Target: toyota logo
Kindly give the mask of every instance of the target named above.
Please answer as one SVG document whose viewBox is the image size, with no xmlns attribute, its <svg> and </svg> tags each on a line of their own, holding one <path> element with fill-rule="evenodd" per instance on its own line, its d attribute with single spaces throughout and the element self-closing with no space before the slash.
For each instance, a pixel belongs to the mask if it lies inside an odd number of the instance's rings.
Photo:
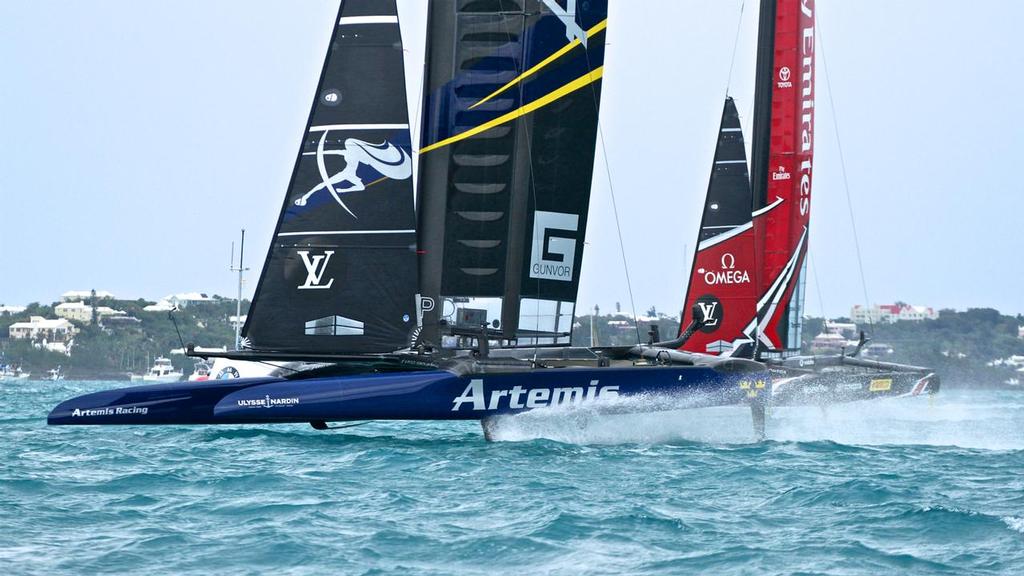
<svg viewBox="0 0 1024 576">
<path fill-rule="evenodd" d="M 791 77 L 791 71 L 789 67 L 782 67 L 779 72 L 779 77 L 780 81 L 784 82 L 788 82 Z"/>
</svg>

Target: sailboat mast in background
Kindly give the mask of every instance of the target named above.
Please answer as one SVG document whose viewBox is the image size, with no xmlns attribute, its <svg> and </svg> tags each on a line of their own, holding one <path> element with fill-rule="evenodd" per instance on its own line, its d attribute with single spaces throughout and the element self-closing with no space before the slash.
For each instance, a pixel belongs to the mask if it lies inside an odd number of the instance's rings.
<svg viewBox="0 0 1024 576">
<path fill-rule="evenodd" d="M 241 229 L 241 240 L 240 244 L 238 266 L 235 268 L 234 259 L 234 243 L 232 243 L 232 251 L 230 271 L 238 273 L 238 279 L 236 305 L 236 315 L 233 323 L 235 330 L 235 350 L 240 349 L 241 339 L 241 329 L 242 325 L 241 314 L 242 291 L 244 280 L 244 272 L 250 270 L 244 267 L 244 255 L 245 229 Z"/>
</svg>

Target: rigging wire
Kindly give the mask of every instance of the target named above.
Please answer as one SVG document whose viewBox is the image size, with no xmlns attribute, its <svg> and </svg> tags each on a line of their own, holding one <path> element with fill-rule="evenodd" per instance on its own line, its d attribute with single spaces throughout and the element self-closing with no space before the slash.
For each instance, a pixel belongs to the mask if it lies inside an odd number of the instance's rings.
<svg viewBox="0 0 1024 576">
<path fill-rule="evenodd" d="M 746 0 L 743 0 L 741 3 L 738 17 L 731 58 L 726 88 L 725 96 L 728 97 L 730 92 L 733 75 L 740 37 L 745 7 Z"/>
<path fill-rule="evenodd" d="M 822 318 L 827 321 L 827 317 L 825 312 L 825 308 L 823 298 L 823 294 L 821 290 L 820 283 L 818 278 L 817 269 L 813 262 L 813 260 L 810 249 L 807 252 L 808 265 L 813 275 L 817 294 L 821 311 Z"/>
<path fill-rule="evenodd" d="M 532 151 L 532 139 L 529 129 L 529 125 L 525 115 L 520 115 L 517 119 L 518 124 L 522 128 L 526 147 L 531 198 L 534 206 L 538 206 L 536 191 L 536 185 Z M 533 341 L 534 354 L 533 363 L 537 363 L 540 344 L 540 323 L 541 289 L 542 285 L 540 276 L 536 280 L 536 312 L 534 316 L 534 334 Z M 556 306 L 553 330 L 553 342 L 557 343 L 557 338 L 560 307 Z M 539 245 L 542 239 L 539 230 L 534 226 L 531 246 Z M 524 83 L 520 82 L 517 87 L 518 97 L 517 105 L 521 105 L 524 100 Z M 506 43 L 511 46 L 514 40 L 511 28 L 506 23 L 504 27 L 506 34 Z M 522 298 L 520 294 L 520 318 L 522 315 Z M 525 60 L 520 62 L 525 68 Z M 525 14 L 522 22 L 525 27 Z M 521 327 L 517 323 L 516 330 Z M 570 342 L 571 340 L 571 326 L 570 328 Z M 512 23 L 517 20 L 511 19 Z"/>
<path fill-rule="evenodd" d="M 610 161 L 603 132 L 603 128 L 600 118 L 600 111 L 599 100 L 593 82 L 589 86 L 597 114 L 598 141 L 600 142 L 608 185 L 609 194 L 611 199 L 620 251 L 633 319 L 637 345 L 642 345 L 638 316 L 636 312 L 635 299 L 631 281 L 617 205 L 610 166 Z M 590 58 L 589 51 L 585 50 L 584 53 L 587 59 L 588 70 L 592 71 L 593 67 Z M 610 45 L 607 41 L 607 31 L 605 31 L 605 46 Z"/>
<path fill-rule="evenodd" d="M 822 61 L 831 111 L 832 121 L 836 139 L 848 211 L 850 219 L 861 282 L 865 304 L 866 316 L 868 320 L 869 328 L 873 331 L 873 323 L 869 308 L 870 302 L 859 239 L 853 207 L 845 159 L 840 135 L 827 62 L 822 28 L 819 17 L 818 28 L 818 40 L 821 50 Z"/>
</svg>

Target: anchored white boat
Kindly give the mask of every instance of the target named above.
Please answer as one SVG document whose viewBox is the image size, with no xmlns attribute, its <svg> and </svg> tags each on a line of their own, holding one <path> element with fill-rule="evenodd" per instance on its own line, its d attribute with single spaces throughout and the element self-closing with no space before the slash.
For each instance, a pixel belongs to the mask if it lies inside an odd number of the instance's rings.
<svg viewBox="0 0 1024 576">
<path fill-rule="evenodd" d="M 26 380 L 30 377 L 30 373 L 26 372 L 23 372 L 20 366 L 16 367 L 8 364 L 0 365 L 0 381 L 9 381 Z"/>
<path fill-rule="evenodd" d="M 183 376 L 183 372 L 174 368 L 170 360 L 165 357 L 157 357 L 153 365 L 145 375 L 140 376 L 132 375 L 132 381 L 141 380 L 147 382 L 165 383 L 174 382 L 181 380 Z"/>
</svg>

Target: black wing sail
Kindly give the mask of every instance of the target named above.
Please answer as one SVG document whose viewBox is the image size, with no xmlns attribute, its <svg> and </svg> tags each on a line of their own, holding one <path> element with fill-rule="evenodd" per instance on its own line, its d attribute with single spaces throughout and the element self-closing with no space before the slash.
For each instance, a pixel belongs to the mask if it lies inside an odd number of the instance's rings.
<svg viewBox="0 0 1024 576">
<path fill-rule="evenodd" d="M 605 0 L 436 0 L 431 3 L 428 57 L 420 170 L 421 194 L 420 212 L 421 292 L 438 304 L 424 315 L 424 338 L 435 343 L 440 336 L 438 323 L 497 326 L 500 338 L 521 345 L 568 344 L 578 286 L 592 176 L 603 65 L 607 8 Z"/>
<path fill-rule="evenodd" d="M 325 353 L 369 353 L 393 351 L 407 346 L 411 330 L 415 327 L 415 294 L 417 290 L 416 225 L 409 126 L 401 38 L 395 0 L 343 0 L 338 16 L 307 127 L 272 243 L 244 330 L 247 346 L 259 350 Z"/>
</svg>

